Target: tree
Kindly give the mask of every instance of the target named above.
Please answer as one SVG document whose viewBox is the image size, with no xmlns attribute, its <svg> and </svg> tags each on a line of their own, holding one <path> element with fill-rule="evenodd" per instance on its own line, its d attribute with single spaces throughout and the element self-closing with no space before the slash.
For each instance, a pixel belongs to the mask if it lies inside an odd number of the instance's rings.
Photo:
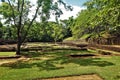
<svg viewBox="0 0 120 80">
<path fill-rule="evenodd" d="M 38 41 L 46 42 L 50 41 L 48 42 L 53 41 L 53 39 L 51 35 L 52 35 L 52 29 L 53 31 L 51 24 L 52 26 L 51 22 L 46 23 L 45 26 L 43 26 L 44 24 L 41 22 L 34 22 L 32 27 L 31 28 L 27 37 L 28 41 L 33 41 L 34 42 L 35 41 L 40 42 Z"/>
<path fill-rule="evenodd" d="M 2 28 L 3 26 L 1 22 L 0 23 L 0 38 L 2 38 L 2 34 L 3 34 Z"/>
<path fill-rule="evenodd" d="M 70 19 L 62 20 L 60 22 L 64 28 L 65 29 L 65 33 L 67 34 L 63 34 L 66 36 L 64 36 L 65 38 L 72 37 L 72 27 L 74 26 L 75 20 L 73 17 L 74 16 L 70 17 L 68 18 Z"/>
<path fill-rule="evenodd" d="M 86 9 L 81 11 L 76 19 L 75 24 L 72 29 L 73 35 L 76 38 L 80 38 L 85 35 L 89 35 L 86 37 L 103 37 L 103 35 L 108 35 L 113 36 L 113 32 L 114 34 L 114 36 L 120 36 L 119 34 L 120 32 L 119 33 L 120 17 L 120 12 L 119 14 L 120 8 L 120 0 L 88 0 L 84 5 L 88 8 Z"/>
<path fill-rule="evenodd" d="M 120 23 L 119 22 L 120 16 L 119 12 L 120 8 L 120 1 L 118 0 L 91 0 L 93 1 L 88 1 L 85 5 L 87 6 L 89 11 L 93 10 L 93 9 L 97 11 L 98 11 L 95 15 L 93 19 L 92 19 L 90 23 L 93 23 L 92 26 L 97 27 L 99 26 L 100 28 L 98 29 L 103 28 L 102 31 L 103 34 L 110 34 L 108 33 L 112 30 L 113 32 L 117 27 L 117 25 L 118 27 Z M 103 30 L 104 28 L 104 32 Z"/>
<path fill-rule="evenodd" d="M 64 31 L 62 27 L 62 25 L 55 23 L 54 23 L 51 25 L 53 30 L 52 35 L 52 37 L 54 38 L 55 44 L 60 38 L 61 40 L 64 36 Z"/>
<path fill-rule="evenodd" d="M 14 25 L 15 29 L 16 27 L 17 37 L 17 47 L 16 54 L 19 55 L 20 55 L 21 46 L 23 42 L 24 42 L 31 27 L 36 18 L 36 17 L 41 16 L 39 17 L 43 23 L 47 23 L 46 22 L 50 17 L 51 12 L 52 12 L 56 15 L 55 16 L 59 17 L 62 13 L 62 12 L 58 5 L 62 4 L 64 5 L 66 9 L 70 9 L 70 6 L 66 5 L 62 0 L 58 0 L 55 2 L 52 1 L 54 0 L 37 0 L 36 9 L 34 12 L 33 16 L 32 14 L 32 19 L 30 19 L 28 15 L 31 14 L 31 11 L 30 11 L 33 6 L 33 4 L 32 6 L 30 0 L 1 0 L 3 1 L 1 6 L 0 7 L 0 14 L 2 14 L 8 23 Z"/>
</svg>

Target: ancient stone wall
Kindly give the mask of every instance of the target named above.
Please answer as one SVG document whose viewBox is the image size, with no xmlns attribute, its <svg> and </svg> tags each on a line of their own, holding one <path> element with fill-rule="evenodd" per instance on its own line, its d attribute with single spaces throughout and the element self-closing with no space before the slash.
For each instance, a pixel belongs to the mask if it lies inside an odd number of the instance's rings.
<svg viewBox="0 0 120 80">
<path fill-rule="evenodd" d="M 88 43 L 92 44 L 96 44 L 109 45 L 120 45 L 120 38 L 118 37 L 105 38 L 100 38 L 102 37 L 98 38 L 90 38 L 88 39 Z"/>
</svg>

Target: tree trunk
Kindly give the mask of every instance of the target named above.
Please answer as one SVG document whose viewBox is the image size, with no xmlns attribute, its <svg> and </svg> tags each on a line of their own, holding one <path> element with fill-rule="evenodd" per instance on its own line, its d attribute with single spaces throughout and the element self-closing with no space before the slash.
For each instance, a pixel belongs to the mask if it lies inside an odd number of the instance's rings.
<svg viewBox="0 0 120 80">
<path fill-rule="evenodd" d="M 20 27 L 18 25 L 17 32 L 17 44 L 16 55 L 20 55 L 21 47 L 21 36 Z"/>
<path fill-rule="evenodd" d="M 57 39 L 57 38 L 56 36 L 54 40 L 54 41 L 56 45 Z"/>
<path fill-rule="evenodd" d="M 21 48 L 21 44 L 18 40 L 17 45 L 16 55 L 20 55 Z"/>
<path fill-rule="evenodd" d="M 54 40 L 55 45 L 56 44 L 56 40 Z"/>
</svg>

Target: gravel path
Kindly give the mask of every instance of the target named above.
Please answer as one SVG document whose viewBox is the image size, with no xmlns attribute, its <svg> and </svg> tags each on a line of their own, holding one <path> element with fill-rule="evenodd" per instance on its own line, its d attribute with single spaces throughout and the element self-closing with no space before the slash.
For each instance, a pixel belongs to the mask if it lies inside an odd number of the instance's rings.
<svg viewBox="0 0 120 80">
<path fill-rule="evenodd" d="M 103 79 L 99 77 L 99 76 L 95 74 L 90 74 L 92 75 L 83 75 L 77 76 L 65 77 L 56 78 L 46 79 L 42 79 L 43 80 L 103 80 Z M 39 80 L 38 78 L 37 80 Z M 40 79 L 40 80 L 41 80 L 41 79 Z"/>
</svg>

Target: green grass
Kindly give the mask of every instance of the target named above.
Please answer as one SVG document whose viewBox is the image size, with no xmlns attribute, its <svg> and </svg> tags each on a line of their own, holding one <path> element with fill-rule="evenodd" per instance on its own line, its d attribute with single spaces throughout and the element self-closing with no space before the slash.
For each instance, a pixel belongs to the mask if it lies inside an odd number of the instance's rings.
<svg viewBox="0 0 120 80">
<path fill-rule="evenodd" d="M 15 52 L 0 52 L 0 56 L 11 56 L 15 55 Z"/>
<path fill-rule="evenodd" d="M 81 38 L 81 39 L 85 39 L 89 37 L 91 34 L 84 34 Z"/>
<path fill-rule="evenodd" d="M 69 38 L 64 39 L 64 41 L 68 41 L 75 40 L 75 38 L 71 37 L 67 37 Z"/>
<path fill-rule="evenodd" d="M 58 51 L 40 52 L 28 52 L 24 53 L 27 55 L 34 56 L 28 61 L 20 61 L 13 63 L 8 64 L 4 64 L 0 66 L 0 80 L 30 80 L 40 78 L 45 78 L 54 77 L 63 76 L 78 75 L 87 74 L 91 74 L 95 73 L 102 77 L 103 79 L 108 80 L 120 80 L 120 56 L 114 56 L 94 58 L 72 58 L 67 56 L 70 54 L 76 54 L 95 53 L 92 51 L 93 52 L 89 51 L 71 50 L 58 50 Z"/>
</svg>

